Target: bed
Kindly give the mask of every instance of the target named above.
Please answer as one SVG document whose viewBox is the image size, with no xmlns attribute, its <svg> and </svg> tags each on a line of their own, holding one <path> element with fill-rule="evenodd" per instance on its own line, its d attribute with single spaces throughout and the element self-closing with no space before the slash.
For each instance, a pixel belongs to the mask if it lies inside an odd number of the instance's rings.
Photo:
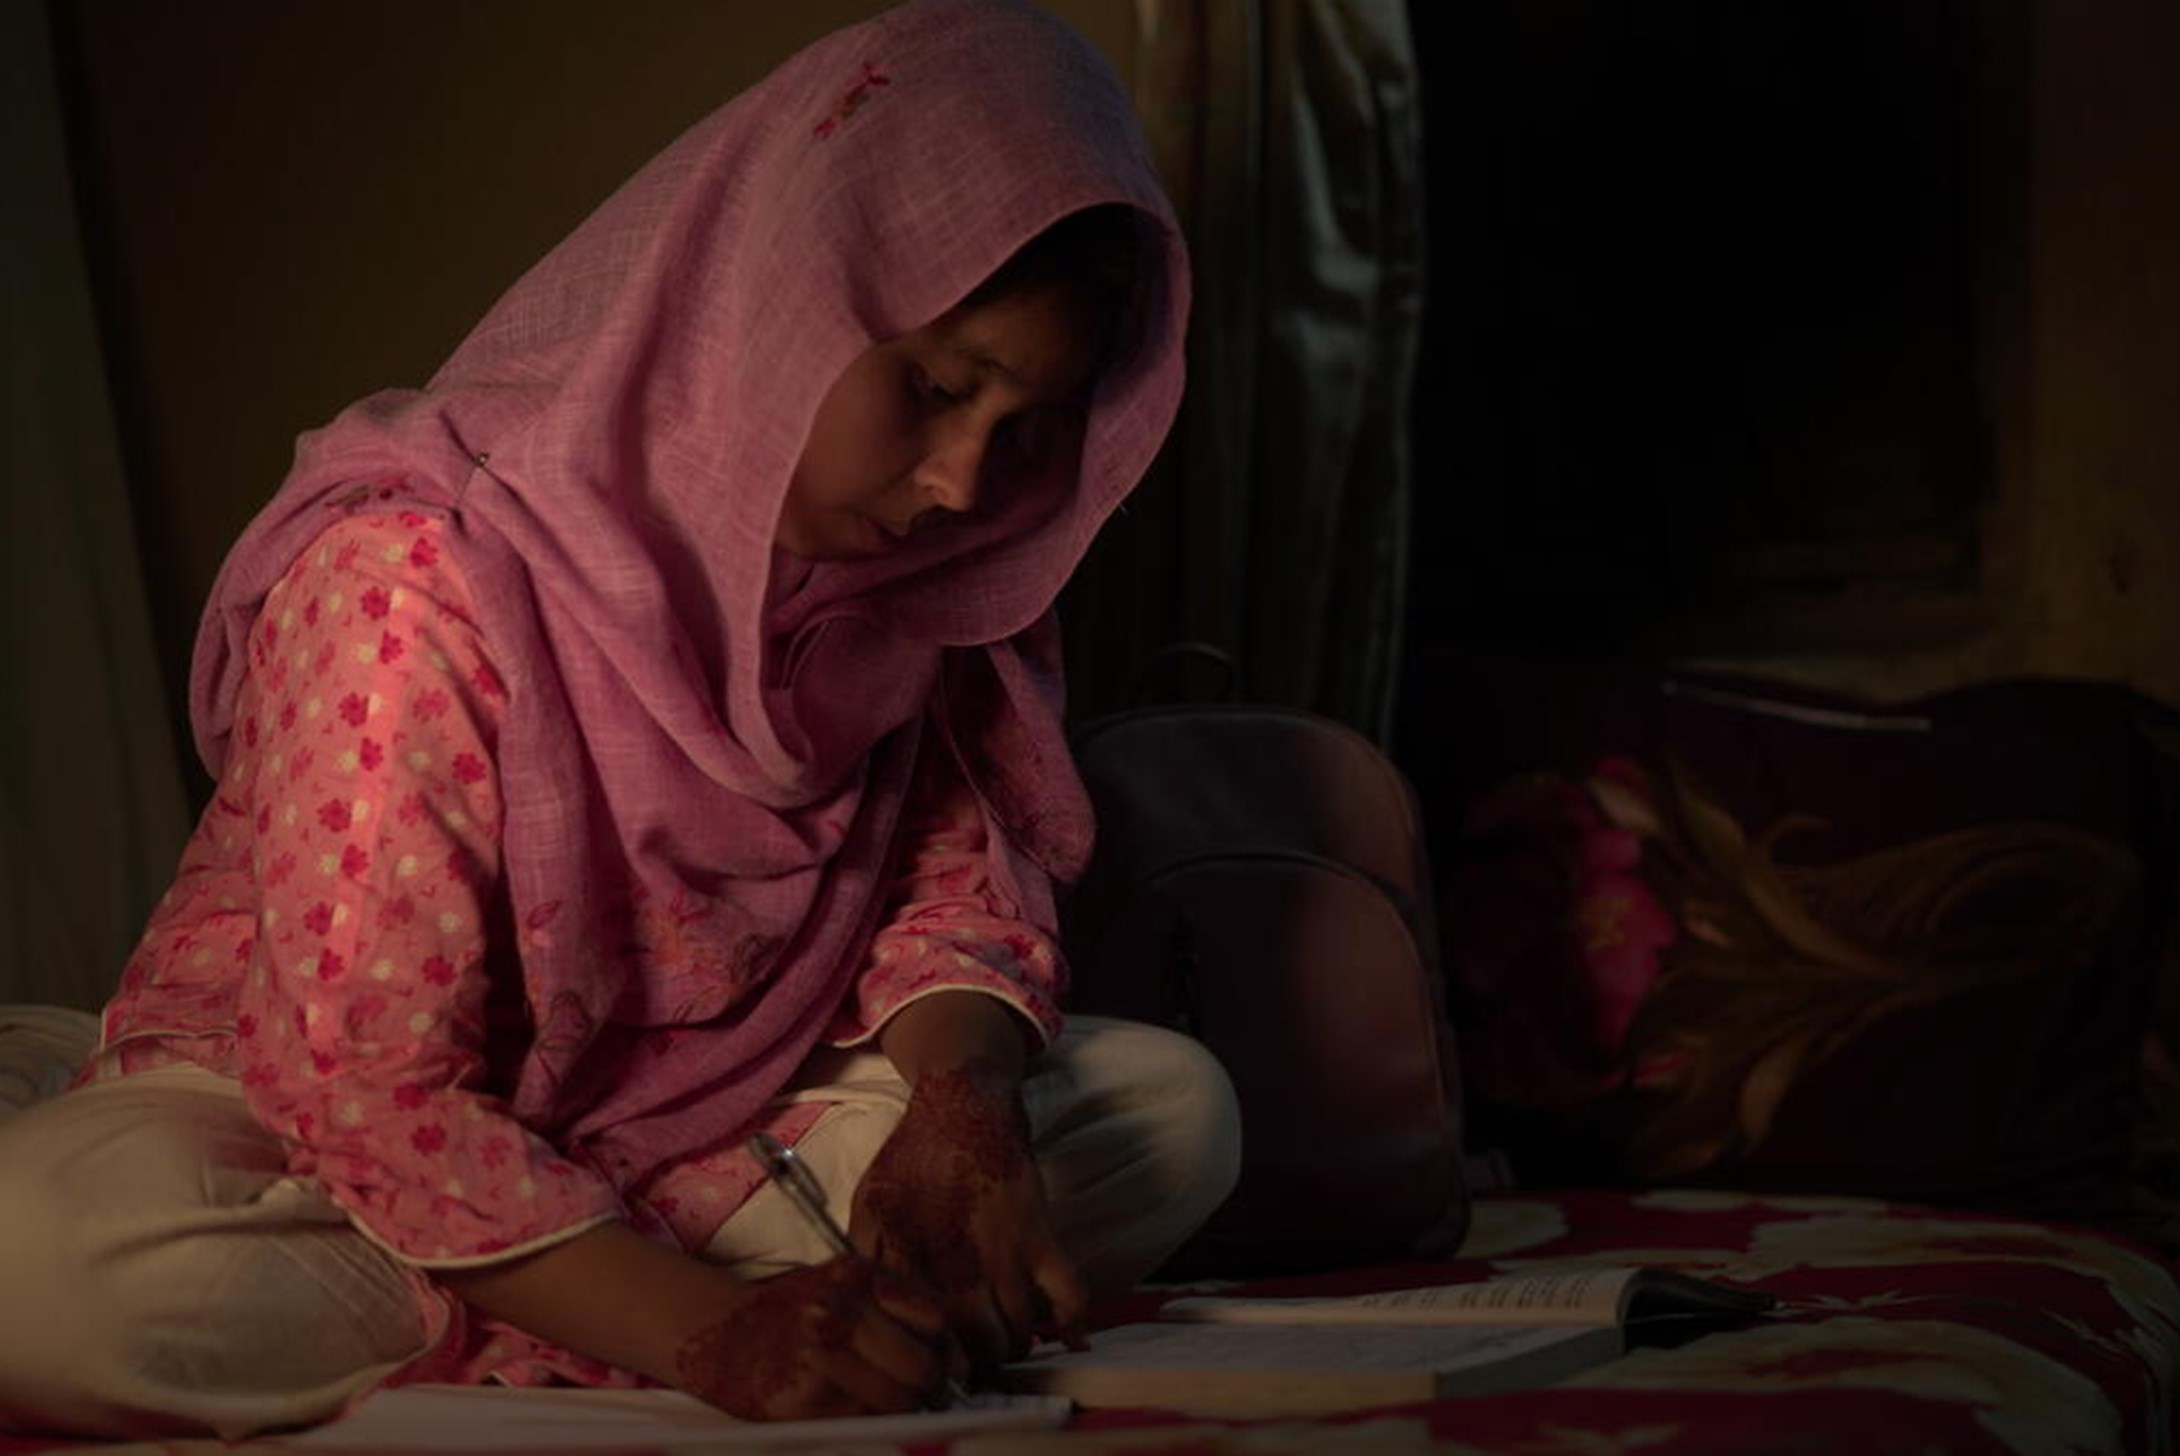
<svg viewBox="0 0 2180 1456">
<path fill-rule="evenodd" d="M 1775 1314 L 1669 1345 L 1648 1345 L 1547 1388 L 1369 1411 L 1311 1421 L 1208 1422 L 1159 1411 L 1087 1411 L 1053 1433 L 993 1433 L 938 1443 L 837 1446 L 861 1453 L 1260 1453 L 1430 1452 L 1586 1456 L 1596 1453 L 1950 1453 L 2157 1452 L 2171 1450 L 2180 1355 L 2180 1287 L 2161 1258 L 2120 1238 L 2055 1222 L 1974 1214 L 1865 1198 L 1699 1189 L 1513 1191 L 1481 1197 L 1457 1258 L 1425 1264 L 1384 1265 L 1220 1286 L 1237 1294 L 1334 1294 L 1589 1264 L 1668 1266 L 1760 1287 L 1781 1299 Z M 50 1008 L 0 1008 L 0 1116 L 58 1088 L 91 1035 L 89 1017 Z M 1141 1318 L 1171 1287 L 1142 1290 L 1099 1311 L 1103 1324 Z M 53 1440 L 0 1436 L 0 1456 L 55 1448 Z M 172 1442 L 171 1451 L 223 1451 L 219 1442 Z M 541 1449 L 530 1434 L 506 1449 Z"/>
<path fill-rule="evenodd" d="M 2180 1370 L 2180 1289 L 2158 1258 L 2105 1235 L 2042 1222 L 1968 1215 L 1862 1198 L 1755 1196 L 1720 1190 L 1597 1191 L 1505 1194 L 1478 1199 L 1471 1236 L 1453 1262 L 1373 1268 L 1245 1285 L 1250 1294 L 1330 1294 L 1580 1265 L 1656 1264 L 1747 1283 L 1781 1298 L 1776 1314 L 1668 1347 L 1646 1347 L 1548 1388 L 1365 1413 L 1303 1427 L 1278 1423 L 1204 1444 L 1122 1445 L 1126 1451 L 1336 1450 L 1325 1427 L 1375 1427 L 1385 1450 L 1573 1456 L 1601 1453 L 2151 1452 L 2171 1449 L 2174 1381 Z M 1090 1429 L 1159 1418 L 1102 1413 L 1077 1420 Z"/>
</svg>

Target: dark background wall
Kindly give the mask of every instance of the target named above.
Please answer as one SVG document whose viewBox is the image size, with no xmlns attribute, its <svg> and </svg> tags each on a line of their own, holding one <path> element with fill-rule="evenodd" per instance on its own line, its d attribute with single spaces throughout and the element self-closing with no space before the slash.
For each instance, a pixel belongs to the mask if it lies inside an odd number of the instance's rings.
<svg viewBox="0 0 2180 1456">
<path fill-rule="evenodd" d="M 1697 656 L 1887 695 L 2020 672 L 2117 678 L 2180 703 L 2180 475 L 2172 403 L 2180 394 L 2180 30 L 2169 0 L 1682 0 L 1491 0 L 1441 5 L 1411 5 L 1428 98 L 1434 284 L 1418 418 L 1423 471 L 1415 634 L 1420 649 Z"/>
</svg>

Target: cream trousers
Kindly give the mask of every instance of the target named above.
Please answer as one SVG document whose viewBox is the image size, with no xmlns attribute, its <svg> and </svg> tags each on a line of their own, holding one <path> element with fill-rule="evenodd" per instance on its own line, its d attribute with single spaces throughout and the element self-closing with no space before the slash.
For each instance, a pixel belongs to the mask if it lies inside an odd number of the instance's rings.
<svg viewBox="0 0 2180 1456">
<path fill-rule="evenodd" d="M 316 1181 L 287 1175 L 279 1142 L 253 1122 L 232 1080 L 180 1066 L 94 1085 L 38 1105 L 0 1126 L 0 1428 L 120 1437 L 208 1431 L 227 1437 L 323 1420 L 423 1351 L 423 1316 L 395 1261 L 359 1234 Z M 1194 1042 L 1155 1028 L 1083 1016 L 1033 1065 L 1024 1090 L 1041 1173 L 1060 1235 L 1096 1293 L 1124 1289 L 1163 1262 L 1227 1195 L 1239 1168 L 1239 1123 L 1231 1090 L 1218 1064 Z M 882 1054 L 821 1053 L 783 1097 L 835 1103 L 799 1145 L 845 1222 L 847 1198 L 905 1106 L 907 1088 Z M 754 1277 L 827 1257 L 822 1241 L 769 1185 L 722 1226 L 704 1256 Z"/>
</svg>

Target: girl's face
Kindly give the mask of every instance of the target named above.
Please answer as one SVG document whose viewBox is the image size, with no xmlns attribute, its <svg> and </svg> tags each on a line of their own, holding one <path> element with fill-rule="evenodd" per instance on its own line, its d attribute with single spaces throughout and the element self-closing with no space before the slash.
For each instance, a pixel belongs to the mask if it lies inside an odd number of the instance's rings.
<svg viewBox="0 0 2180 1456">
<path fill-rule="evenodd" d="M 1061 290 L 1046 288 L 950 313 L 918 330 L 872 345 L 850 363 L 821 401 L 789 487 L 775 536 L 778 546 L 806 560 L 843 560 L 883 554 L 920 529 L 977 509 L 1010 460 L 1028 447 L 1035 413 L 1071 401 L 1086 384 L 1104 344 L 1103 331 Z"/>
</svg>

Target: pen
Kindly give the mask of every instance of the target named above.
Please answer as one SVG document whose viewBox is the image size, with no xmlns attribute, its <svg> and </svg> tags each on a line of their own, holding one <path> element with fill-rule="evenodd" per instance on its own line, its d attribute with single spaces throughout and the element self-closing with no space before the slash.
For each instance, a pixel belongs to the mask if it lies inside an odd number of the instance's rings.
<svg viewBox="0 0 2180 1456">
<path fill-rule="evenodd" d="M 856 1252 L 845 1232 L 828 1211 L 822 1186 L 804 1161 L 794 1151 L 768 1132 L 757 1132 L 749 1140 L 748 1146 L 766 1174 L 838 1255 L 853 1256 Z M 959 1382 L 949 1376 L 944 1387 L 944 1404 L 959 1406 L 969 1399 Z"/>
<path fill-rule="evenodd" d="M 816 1231 L 822 1235 L 835 1254 L 848 1255 L 855 1253 L 850 1240 L 827 1209 L 823 1189 L 804 1161 L 791 1149 L 770 1133 L 758 1132 L 749 1139 L 749 1147 L 765 1172 Z"/>
</svg>

